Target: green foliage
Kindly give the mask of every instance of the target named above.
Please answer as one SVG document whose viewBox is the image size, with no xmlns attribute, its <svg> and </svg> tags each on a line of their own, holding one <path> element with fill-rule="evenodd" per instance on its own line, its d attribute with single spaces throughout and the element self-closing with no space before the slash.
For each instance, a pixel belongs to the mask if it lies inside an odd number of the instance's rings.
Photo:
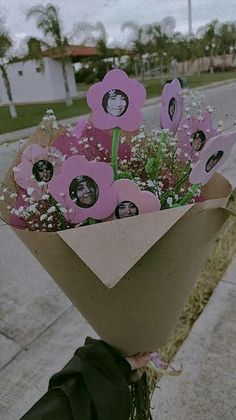
<svg viewBox="0 0 236 420">
<path fill-rule="evenodd" d="M 160 155 L 156 157 L 149 158 L 145 166 L 145 170 L 148 175 L 149 175 L 151 179 L 153 179 L 157 178 L 161 167 L 162 160 Z"/>
<path fill-rule="evenodd" d="M 133 177 L 130 171 L 117 171 L 117 175 L 116 178 L 119 179 L 128 179 L 132 180 L 133 178 Z"/>
</svg>

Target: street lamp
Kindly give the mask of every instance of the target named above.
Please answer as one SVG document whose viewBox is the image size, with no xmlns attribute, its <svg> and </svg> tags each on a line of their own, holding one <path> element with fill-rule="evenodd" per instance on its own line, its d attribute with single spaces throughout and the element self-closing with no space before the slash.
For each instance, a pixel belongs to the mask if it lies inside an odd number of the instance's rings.
<svg viewBox="0 0 236 420">
<path fill-rule="evenodd" d="M 189 36 L 192 36 L 193 34 L 192 19 L 192 0 L 188 0 L 188 20 L 189 32 Z"/>
</svg>

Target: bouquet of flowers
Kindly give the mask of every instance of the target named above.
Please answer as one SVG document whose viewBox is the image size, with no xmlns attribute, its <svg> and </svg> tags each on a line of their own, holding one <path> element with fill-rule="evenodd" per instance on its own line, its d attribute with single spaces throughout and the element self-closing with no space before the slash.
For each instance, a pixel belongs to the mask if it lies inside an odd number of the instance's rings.
<svg viewBox="0 0 236 420">
<path fill-rule="evenodd" d="M 127 355 L 143 352 L 152 352 L 165 343 L 174 326 L 218 232 L 230 213 L 225 207 L 231 191 L 231 185 L 216 172 L 229 156 L 236 139 L 236 133 L 225 134 L 212 127 L 212 108 L 203 112 L 194 104 L 185 107 L 186 96 L 178 79 L 166 84 L 163 91 L 160 118 L 160 128 L 149 133 L 143 128 L 141 110 L 146 98 L 145 88 L 136 80 L 131 80 L 123 71 L 116 69 L 108 72 L 102 81 L 92 86 L 87 93 L 87 101 L 91 111 L 90 120 L 80 120 L 73 132 L 59 125 L 52 110 L 48 110 L 37 130 L 26 142 L 19 144 L 16 158 L 1 184 L 0 199 L 0 211 L 2 219 L 8 223 L 101 337 Z"/>
</svg>

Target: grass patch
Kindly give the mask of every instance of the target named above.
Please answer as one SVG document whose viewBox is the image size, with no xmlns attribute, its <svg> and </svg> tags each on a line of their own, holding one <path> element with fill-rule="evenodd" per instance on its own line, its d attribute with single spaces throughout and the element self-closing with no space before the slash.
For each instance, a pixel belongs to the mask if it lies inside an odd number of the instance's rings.
<svg viewBox="0 0 236 420">
<path fill-rule="evenodd" d="M 89 112 L 85 97 L 80 99 L 76 100 L 75 99 L 72 107 L 66 107 L 64 102 L 58 102 L 16 106 L 18 118 L 14 119 L 10 118 L 9 110 L 7 106 L 0 107 L 0 134 L 9 132 L 34 126 L 39 124 L 47 109 L 52 108 L 56 115 L 58 120 L 82 115 Z M 225 81 L 231 79 L 236 79 L 236 71 L 230 72 L 220 72 L 212 74 L 203 74 L 200 76 L 196 76 L 196 75 L 185 77 L 190 88 L 205 85 L 214 82 Z M 147 90 L 147 98 L 158 96 L 162 93 L 162 84 L 160 78 L 153 79 L 147 80 L 144 83 Z M 80 84 L 79 90 L 86 90 L 90 87 L 84 84 Z"/>
<path fill-rule="evenodd" d="M 187 86 L 191 88 L 193 88 L 205 85 L 216 82 L 225 81 L 232 79 L 236 79 L 236 71 L 233 71 L 229 72 L 219 72 L 211 74 L 210 73 L 206 73 L 202 74 L 199 76 L 197 75 L 183 76 L 183 79 L 187 82 Z M 145 86 L 147 90 L 147 94 L 149 98 L 161 95 L 162 89 L 162 84 L 160 78 L 155 79 L 146 80 L 145 82 Z"/>
<path fill-rule="evenodd" d="M 90 112 L 86 102 L 86 98 L 82 98 L 73 101 L 73 106 L 67 108 L 64 102 L 58 102 L 37 104 L 25 105 L 20 105 L 16 107 L 18 118 L 13 119 L 10 117 L 9 110 L 7 106 L 0 107 L 0 134 L 34 126 L 39 124 L 46 112 L 46 110 L 52 108 L 58 120 L 83 115 Z"/>
<path fill-rule="evenodd" d="M 230 217 L 225 224 L 220 234 L 217 239 L 213 250 L 206 262 L 201 273 L 200 277 L 196 283 L 192 293 L 184 309 L 174 332 L 170 338 L 166 346 L 163 347 L 160 352 L 164 360 L 170 361 L 174 356 L 189 333 L 194 322 L 197 320 L 207 303 L 214 290 L 222 278 L 225 272 L 236 253 L 236 222 L 234 217 Z M 230 199 L 228 205 L 228 207 L 236 212 L 236 189 Z"/>
</svg>

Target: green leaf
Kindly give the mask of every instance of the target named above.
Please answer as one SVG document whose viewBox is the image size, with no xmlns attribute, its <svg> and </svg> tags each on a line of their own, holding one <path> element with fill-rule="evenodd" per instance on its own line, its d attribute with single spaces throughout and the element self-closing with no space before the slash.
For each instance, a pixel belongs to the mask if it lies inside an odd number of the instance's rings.
<svg viewBox="0 0 236 420">
<path fill-rule="evenodd" d="M 116 180 L 117 179 L 128 179 L 132 180 L 133 178 L 132 173 L 128 171 L 122 171 L 124 172 L 120 171 L 122 172 L 117 172 Z"/>
</svg>

